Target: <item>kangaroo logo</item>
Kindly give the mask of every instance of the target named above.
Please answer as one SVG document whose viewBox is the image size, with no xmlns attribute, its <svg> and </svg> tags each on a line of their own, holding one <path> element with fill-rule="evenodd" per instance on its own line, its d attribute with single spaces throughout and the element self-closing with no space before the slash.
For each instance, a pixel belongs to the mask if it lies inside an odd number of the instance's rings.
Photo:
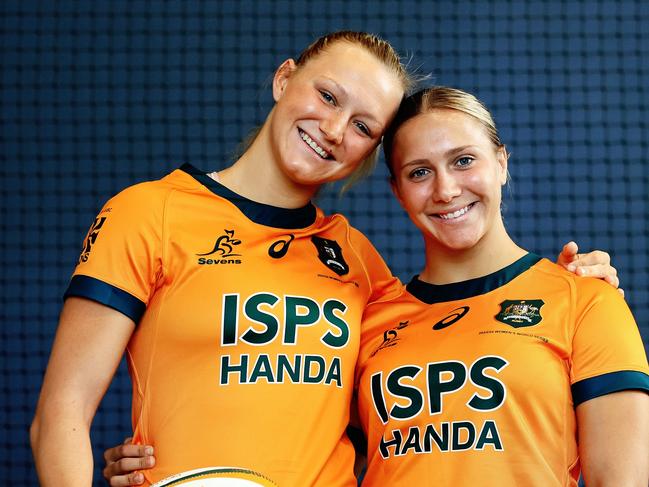
<svg viewBox="0 0 649 487">
<path fill-rule="evenodd" d="M 399 324 L 391 329 L 384 332 L 383 337 L 383 341 L 378 348 L 371 353 L 370 357 L 372 357 L 381 350 L 390 347 L 395 346 L 400 339 L 398 336 L 398 331 L 406 328 L 409 324 L 409 320 L 399 322 Z"/>
<path fill-rule="evenodd" d="M 92 247 L 97 239 L 100 231 L 106 221 L 107 217 L 97 217 L 94 221 L 89 230 L 83 245 L 83 249 L 78 262 L 87 262 L 89 258 Z"/>
<path fill-rule="evenodd" d="M 211 255 L 217 253 L 222 257 L 240 256 L 242 254 L 237 254 L 233 253 L 234 247 L 241 244 L 241 240 L 233 238 L 234 236 L 234 230 L 230 230 L 224 229 L 225 234 L 218 237 L 213 248 L 210 252 L 197 254 L 195 255 L 200 256 L 204 256 Z"/>
</svg>

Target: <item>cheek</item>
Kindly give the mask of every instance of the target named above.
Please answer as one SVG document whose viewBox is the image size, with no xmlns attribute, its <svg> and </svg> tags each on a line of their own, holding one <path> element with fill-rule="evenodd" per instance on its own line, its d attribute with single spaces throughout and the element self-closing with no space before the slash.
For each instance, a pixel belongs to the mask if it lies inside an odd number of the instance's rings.
<svg viewBox="0 0 649 487">
<path fill-rule="evenodd" d="M 346 162 L 351 165 L 360 166 L 365 159 L 369 156 L 376 147 L 375 143 L 368 139 L 359 135 L 356 131 L 354 127 L 349 127 L 344 136 L 344 141 Z"/>
<path fill-rule="evenodd" d="M 484 188 L 484 192 L 489 195 L 489 198 L 491 202 L 491 206 L 494 212 L 500 212 L 500 209 L 502 197 L 502 187 L 499 174 L 494 174 L 487 183 L 485 180 Z"/>
<path fill-rule="evenodd" d="M 295 118 L 297 116 L 303 115 L 306 113 L 311 113 L 317 110 L 319 101 L 315 95 L 307 90 L 300 87 L 296 87 L 286 91 L 285 94 L 280 102 L 283 114 L 287 117 Z"/>
<path fill-rule="evenodd" d="M 408 214 L 414 215 L 421 211 L 425 206 L 428 199 L 428 196 L 425 184 L 420 183 L 416 184 L 409 182 L 401 182 L 399 188 L 399 201 Z"/>
<path fill-rule="evenodd" d="M 497 195 L 499 200 L 500 198 L 501 187 L 499 171 L 489 170 L 484 171 L 470 171 L 464 180 L 464 187 L 479 195 L 489 196 L 493 200 Z"/>
</svg>

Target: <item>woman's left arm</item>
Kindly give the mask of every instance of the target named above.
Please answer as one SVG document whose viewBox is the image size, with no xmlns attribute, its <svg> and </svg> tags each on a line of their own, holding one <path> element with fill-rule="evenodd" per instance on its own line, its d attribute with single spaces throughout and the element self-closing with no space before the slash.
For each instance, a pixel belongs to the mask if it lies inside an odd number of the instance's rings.
<svg viewBox="0 0 649 487">
<path fill-rule="evenodd" d="M 579 453 L 581 458 L 582 473 L 587 487 L 647 487 L 649 483 L 649 395 L 646 391 L 626 390 L 593 398 L 578 405 L 576 409 L 578 426 Z"/>
</svg>

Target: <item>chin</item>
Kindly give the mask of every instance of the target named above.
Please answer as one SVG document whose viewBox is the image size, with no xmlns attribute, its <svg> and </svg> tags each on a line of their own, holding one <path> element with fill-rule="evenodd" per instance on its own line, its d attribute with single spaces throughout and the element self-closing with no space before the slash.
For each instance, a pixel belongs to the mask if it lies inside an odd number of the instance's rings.
<svg viewBox="0 0 649 487">
<path fill-rule="evenodd" d="M 283 169 L 284 175 L 296 184 L 308 186 L 320 185 L 336 179 L 329 174 L 325 167 L 317 167 L 319 162 L 315 161 L 294 160 L 296 161 L 286 165 Z"/>
<path fill-rule="evenodd" d="M 318 186 L 324 184 L 330 180 L 322 175 L 303 172 L 295 172 L 288 175 L 291 180 L 295 184 L 303 186 Z"/>
<path fill-rule="evenodd" d="M 441 243 L 448 251 L 455 252 L 464 252 L 468 251 L 472 249 L 476 246 L 477 242 L 472 240 L 472 241 L 453 242 L 445 243 Z"/>
<path fill-rule="evenodd" d="M 435 247 L 436 247 L 443 251 L 456 253 L 468 251 L 477 246 L 481 240 L 481 235 L 441 235 L 429 234 L 429 238 Z"/>
</svg>

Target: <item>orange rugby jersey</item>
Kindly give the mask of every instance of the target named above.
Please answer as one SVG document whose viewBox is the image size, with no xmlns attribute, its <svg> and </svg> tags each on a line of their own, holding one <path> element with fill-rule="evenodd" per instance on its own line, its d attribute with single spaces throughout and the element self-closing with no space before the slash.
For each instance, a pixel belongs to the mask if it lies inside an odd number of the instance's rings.
<svg viewBox="0 0 649 487">
<path fill-rule="evenodd" d="M 312 204 L 300 209 L 283 209 L 256 203 L 237 195 L 187 164 L 161 180 L 128 187 L 105 205 L 90 230 L 66 295 L 90 298 L 125 313 L 138 324 L 126 352 L 133 385 L 133 411 L 134 442 L 155 445 L 156 468 L 144 472 L 148 483 L 196 468 L 218 466 L 246 468 L 261 473 L 281 486 L 356 486 L 352 470 L 354 451 L 345 433 L 360 338 L 360 320 L 366 304 L 403 289 L 367 239 L 340 215 L 326 216 Z"/>
<path fill-rule="evenodd" d="M 630 389 L 649 391 L 647 359 L 636 324 L 623 298 L 614 288 L 600 280 L 580 278 L 535 255 L 528 254 L 511 265 L 487 277 L 446 285 L 431 285 L 414 278 L 400 298 L 368 306 L 365 313 L 357 373 L 358 405 L 361 424 L 368 438 L 368 468 L 363 486 L 449 486 L 470 485 L 508 487 L 531 486 L 577 486 L 579 474 L 575 406 L 600 395 Z"/>
</svg>

